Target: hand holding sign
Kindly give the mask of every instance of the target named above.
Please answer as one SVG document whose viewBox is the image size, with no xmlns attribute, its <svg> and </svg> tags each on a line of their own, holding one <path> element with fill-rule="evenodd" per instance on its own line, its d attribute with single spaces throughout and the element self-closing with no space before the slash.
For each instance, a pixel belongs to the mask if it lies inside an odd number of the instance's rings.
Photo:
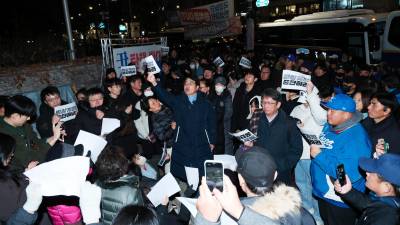
<svg viewBox="0 0 400 225">
<path fill-rule="evenodd" d="M 149 72 L 147 77 L 147 81 L 149 82 L 154 86 L 158 85 L 157 84 L 156 77 L 155 79 L 154 73 L 150 72 Z"/>
</svg>

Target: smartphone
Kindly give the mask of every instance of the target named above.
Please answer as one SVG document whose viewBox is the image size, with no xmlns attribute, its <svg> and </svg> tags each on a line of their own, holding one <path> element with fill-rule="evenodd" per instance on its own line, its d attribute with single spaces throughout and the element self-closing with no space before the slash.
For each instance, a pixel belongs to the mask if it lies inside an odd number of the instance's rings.
<svg viewBox="0 0 400 225">
<path fill-rule="evenodd" d="M 223 192 L 223 183 L 224 167 L 222 162 L 213 160 L 207 160 L 204 162 L 204 166 L 206 181 L 208 186 L 211 192 L 214 188 L 216 188 L 220 191 Z"/>
<path fill-rule="evenodd" d="M 344 186 L 346 183 L 346 176 L 345 169 L 343 164 L 339 164 L 336 169 L 336 171 L 337 179 L 338 179 L 341 186 Z"/>
<path fill-rule="evenodd" d="M 388 143 L 384 141 L 384 152 L 387 153 L 389 149 L 389 143 Z"/>
</svg>

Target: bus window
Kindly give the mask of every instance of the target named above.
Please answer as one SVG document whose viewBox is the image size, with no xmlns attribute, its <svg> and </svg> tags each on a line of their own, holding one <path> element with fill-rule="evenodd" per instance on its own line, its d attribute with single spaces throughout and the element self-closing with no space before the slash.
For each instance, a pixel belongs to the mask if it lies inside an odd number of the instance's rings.
<svg viewBox="0 0 400 225">
<path fill-rule="evenodd" d="M 346 32 L 347 38 L 347 42 L 348 40 L 347 47 L 347 51 L 353 56 L 356 61 L 361 62 L 365 62 L 365 53 L 364 42 L 363 33 L 361 32 L 348 32 L 347 34 Z"/>
<path fill-rule="evenodd" d="M 367 26 L 368 35 L 369 51 L 372 52 L 379 51 L 381 48 L 381 36 L 383 35 L 385 26 L 385 22 L 380 22 L 376 23 L 373 23 Z"/>
<path fill-rule="evenodd" d="M 400 47 L 400 17 L 395 17 L 391 22 L 391 23 L 388 36 L 388 41 L 393 45 L 397 47 Z"/>
</svg>

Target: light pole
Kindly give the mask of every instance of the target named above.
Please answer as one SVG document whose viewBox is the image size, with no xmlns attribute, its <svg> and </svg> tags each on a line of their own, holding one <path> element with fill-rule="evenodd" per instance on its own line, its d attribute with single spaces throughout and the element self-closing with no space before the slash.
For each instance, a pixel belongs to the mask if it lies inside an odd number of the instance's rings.
<svg viewBox="0 0 400 225">
<path fill-rule="evenodd" d="M 253 0 L 247 0 L 248 4 L 248 11 L 246 19 L 246 49 L 249 50 L 254 50 L 254 20 L 253 15 L 254 17 L 253 8 Z"/>
<path fill-rule="evenodd" d="M 68 39 L 68 45 L 69 49 L 68 50 L 69 60 L 74 60 L 76 59 L 74 47 L 73 42 L 72 32 L 71 27 L 69 11 L 68 4 L 68 0 L 63 0 L 63 5 L 65 20 L 66 27 L 67 31 Z"/>
</svg>

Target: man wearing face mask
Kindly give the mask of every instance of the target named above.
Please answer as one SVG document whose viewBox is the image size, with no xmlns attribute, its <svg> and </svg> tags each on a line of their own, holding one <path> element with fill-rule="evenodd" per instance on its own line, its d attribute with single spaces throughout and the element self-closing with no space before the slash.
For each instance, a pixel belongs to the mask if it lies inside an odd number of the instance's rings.
<svg viewBox="0 0 400 225">
<path fill-rule="evenodd" d="M 351 97 L 354 95 L 357 89 L 357 85 L 354 77 L 350 76 L 345 76 L 343 80 L 343 83 L 342 88 L 343 94 L 345 94 Z"/>
<path fill-rule="evenodd" d="M 215 91 L 212 91 L 209 97 L 215 111 L 216 111 L 217 121 L 217 135 L 216 144 L 214 152 L 216 154 L 228 154 L 233 155 L 233 144 L 232 139 L 229 133 L 231 126 L 231 119 L 233 111 L 232 102 L 232 97 L 230 93 L 226 88 L 227 83 L 225 77 L 220 76 L 215 79 L 215 86 L 214 84 Z"/>
<path fill-rule="evenodd" d="M 335 74 L 334 79 L 334 85 L 335 93 L 342 93 L 342 89 L 341 88 L 343 84 L 343 79 L 345 75 L 344 65 L 340 64 L 336 66 L 338 67 L 337 68 L 334 74 Z"/>
</svg>

